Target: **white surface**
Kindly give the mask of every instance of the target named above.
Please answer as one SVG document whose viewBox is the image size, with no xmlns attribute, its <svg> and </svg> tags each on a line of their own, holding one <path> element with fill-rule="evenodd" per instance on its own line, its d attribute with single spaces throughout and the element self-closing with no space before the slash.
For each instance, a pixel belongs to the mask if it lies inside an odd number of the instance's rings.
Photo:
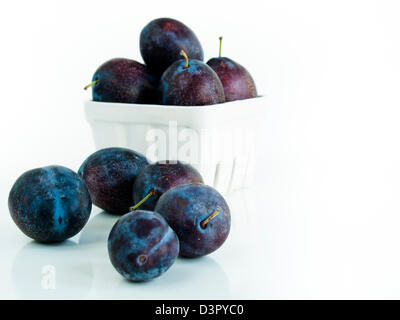
<svg viewBox="0 0 400 320">
<path fill-rule="evenodd" d="M 97 149 L 109 147 L 127 147 L 143 154 L 151 161 L 178 160 L 192 164 L 201 174 L 205 183 L 216 188 L 224 194 L 250 186 L 254 179 L 254 168 L 255 158 L 259 156 L 261 150 L 255 147 L 263 142 L 260 138 L 265 133 L 263 120 L 268 107 L 266 97 L 259 97 L 254 99 L 248 99 L 200 107 L 192 107 L 132 104 L 120 103 L 109 103 L 90 101 L 85 101 L 85 109 L 86 117 L 91 126 L 95 144 Z"/>
<path fill-rule="evenodd" d="M 97 1 L 73 3 L 65 1 L 36 1 L 0 2 L 0 28 L 2 43 L 0 54 L 1 121 L 0 130 L 1 151 L 0 164 L 0 298 L 47 297 L 100 298 L 290 298 L 400 298 L 400 200 L 400 125 L 400 45 L 398 38 L 400 27 L 398 1 L 264 1 L 257 2 L 205 1 L 203 5 L 173 1 L 154 3 L 124 1 Z M 18 175 L 31 168 L 51 164 L 62 164 L 75 170 L 94 149 L 90 129 L 83 115 L 82 101 L 90 98 L 83 89 L 98 65 L 109 58 L 123 56 L 139 59 L 138 36 L 141 28 L 151 19 L 160 16 L 172 16 L 188 23 L 202 41 L 207 58 L 217 54 L 218 36 L 224 35 L 223 54 L 245 65 L 254 77 L 259 91 L 268 95 L 263 154 L 258 160 L 258 183 L 251 191 L 230 196 L 234 225 L 227 244 L 218 252 L 198 261 L 179 260 L 177 265 L 161 278 L 145 284 L 133 285 L 122 280 L 108 262 L 103 240 L 112 218 L 93 215 L 82 236 L 87 242 L 65 247 L 44 247 L 33 244 L 12 224 L 7 207 L 8 192 Z M 43 264 L 56 266 L 58 289 L 52 292 L 41 290 L 41 268 Z M 79 243 L 79 236 L 71 241 Z"/>
</svg>

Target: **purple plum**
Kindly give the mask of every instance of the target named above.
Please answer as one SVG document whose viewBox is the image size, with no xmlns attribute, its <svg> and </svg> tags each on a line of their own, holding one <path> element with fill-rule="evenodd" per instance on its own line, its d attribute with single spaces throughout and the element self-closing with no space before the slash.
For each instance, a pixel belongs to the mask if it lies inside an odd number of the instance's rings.
<svg viewBox="0 0 400 320">
<path fill-rule="evenodd" d="M 165 192 L 171 188 L 180 185 L 195 182 L 203 183 L 203 180 L 199 172 L 195 168 L 188 164 L 178 161 L 167 161 L 161 161 L 147 165 L 139 174 L 133 186 L 133 198 L 136 205 L 131 209 L 135 209 L 140 206 L 141 209 L 148 210 L 153 210 L 160 196 Z"/>
<path fill-rule="evenodd" d="M 140 50 L 144 61 L 151 71 L 160 76 L 172 63 L 180 59 L 180 51 L 184 50 L 191 58 L 203 61 L 204 57 L 203 50 L 198 39 L 191 29 L 179 21 L 169 18 L 160 18 L 152 21 L 145 26 L 141 32 L 140 37 Z"/>
<path fill-rule="evenodd" d="M 163 217 L 157 213 L 149 211 L 138 210 L 129 213 L 121 217 L 114 225 L 109 235 L 108 242 L 108 250 L 110 259 L 112 264 L 119 273 L 127 279 L 133 281 L 145 281 L 159 276 L 171 267 L 178 255 L 179 251 L 179 242 L 176 234 L 169 226 Z"/>
<path fill-rule="evenodd" d="M 196 59 L 189 59 L 185 52 L 181 52 L 185 59 L 179 60 L 173 63 L 163 74 L 160 80 L 158 89 L 159 103 L 166 105 L 193 106 L 211 105 L 225 102 L 224 90 L 221 82 L 217 75 L 210 66 Z"/>
<path fill-rule="evenodd" d="M 78 172 L 84 179 L 88 187 L 93 203 L 107 212 L 114 214 L 124 214 L 130 212 L 129 208 L 134 204 L 133 195 L 133 185 L 139 173 L 148 163 L 147 159 L 141 154 L 129 149 L 113 147 L 99 150 L 88 157 L 82 164 Z"/>
<path fill-rule="evenodd" d="M 158 77 L 151 74 L 146 66 L 136 61 L 124 58 L 115 58 L 106 62 L 99 67 L 94 74 L 91 83 L 84 88 L 92 87 L 92 96 L 94 101 L 107 102 L 134 103 L 137 104 L 151 104 L 157 102 L 157 93 Z"/>
<path fill-rule="evenodd" d="M 257 97 L 257 92 L 255 84 L 253 79 L 249 72 L 240 64 L 226 57 L 221 57 L 221 45 L 222 37 L 220 37 L 220 52 L 219 57 L 210 59 L 207 63 L 217 74 L 223 86 L 225 97 L 226 102 L 230 101 L 239 100 Z"/>
<path fill-rule="evenodd" d="M 190 183 L 192 184 L 181 185 L 171 189 L 164 193 L 158 201 L 154 210 L 165 218 L 168 223 L 178 236 L 180 243 L 180 255 L 186 257 L 197 257 L 206 255 L 218 249 L 226 240 L 230 231 L 231 219 L 229 207 L 223 197 L 214 188 L 198 183 Z"/>
</svg>

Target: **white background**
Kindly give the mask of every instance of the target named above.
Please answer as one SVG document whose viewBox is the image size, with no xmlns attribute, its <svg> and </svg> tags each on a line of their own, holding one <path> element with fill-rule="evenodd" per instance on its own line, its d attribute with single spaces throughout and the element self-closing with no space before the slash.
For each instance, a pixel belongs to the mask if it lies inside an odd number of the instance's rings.
<svg viewBox="0 0 400 320">
<path fill-rule="evenodd" d="M 0 102 L 1 108 L 0 143 L 0 298 L 125 298 L 130 299 L 179 298 L 400 298 L 400 216 L 400 153 L 399 149 L 400 95 L 400 6 L 398 1 L 189 1 L 2 1 L 0 3 Z M 128 57 L 141 61 L 138 45 L 140 31 L 151 19 L 165 16 L 179 19 L 194 30 L 202 43 L 206 60 L 218 54 L 218 36 L 224 35 L 223 54 L 243 64 L 253 75 L 260 93 L 268 96 L 264 143 L 259 146 L 258 177 L 255 188 L 229 196 L 233 217 L 232 233 L 226 244 L 218 252 L 198 261 L 180 259 L 163 277 L 144 284 L 133 284 L 123 280 L 109 264 L 104 240 L 115 218 L 93 211 L 93 217 L 82 234 L 60 246 L 42 246 L 32 242 L 21 233 L 12 222 L 7 209 L 8 192 L 18 176 L 28 169 L 56 163 L 75 169 L 94 149 L 90 129 L 84 118 L 82 102 L 91 96 L 81 88 L 89 82 L 98 65 L 112 57 Z M 43 290 L 41 269 L 44 265 L 55 265 L 57 273 L 57 290 Z"/>
</svg>

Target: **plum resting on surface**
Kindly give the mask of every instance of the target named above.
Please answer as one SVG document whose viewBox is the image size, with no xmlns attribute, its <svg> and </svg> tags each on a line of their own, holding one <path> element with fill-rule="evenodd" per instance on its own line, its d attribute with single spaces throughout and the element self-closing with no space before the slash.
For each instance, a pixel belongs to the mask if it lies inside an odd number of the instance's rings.
<svg viewBox="0 0 400 320">
<path fill-rule="evenodd" d="M 96 71 L 93 76 L 92 83 L 85 87 L 85 90 L 92 85 L 92 96 L 94 101 L 107 102 L 133 103 L 142 104 L 151 104 L 157 102 L 156 94 L 156 90 L 158 82 L 158 78 L 151 74 L 146 66 L 133 60 L 122 58 L 116 58 L 108 61 L 101 65 Z"/>
<path fill-rule="evenodd" d="M 194 106 L 209 105 L 225 102 L 224 90 L 221 82 L 216 73 L 206 64 L 201 61 L 187 58 L 186 53 L 182 52 L 186 59 L 176 61 L 165 71 L 160 80 L 158 89 L 159 103 L 166 105 Z"/>
<path fill-rule="evenodd" d="M 193 59 L 203 60 L 204 58 L 203 50 L 199 41 L 195 34 L 184 24 L 176 20 L 168 18 L 160 18 L 152 21 L 143 28 L 140 35 L 140 50 L 144 61 L 151 71 L 160 76 L 173 62 L 180 59 L 180 51 L 183 50 Z"/>
<path fill-rule="evenodd" d="M 221 81 L 224 89 L 225 98 L 226 102 L 230 101 L 239 100 L 257 97 L 257 92 L 255 84 L 253 79 L 250 74 L 243 66 L 236 62 L 226 57 L 221 57 L 221 53 L 222 37 L 220 37 L 220 44 L 219 57 L 210 59 L 207 63 L 216 73 Z"/>
<path fill-rule="evenodd" d="M 121 217 L 113 227 L 109 235 L 108 242 L 108 251 L 111 262 L 118 272 L 126 278 L 132 281 L 142 281 L 151 279 L 157 277 L 169 269 L 177 257 L 179 252 L 179 242 L 175 233 L 168 225 L 164 218 L 157 213 L 149 211 L 138 210 L 129 213 Z"/>
<path fill-rule="evenodd" d="M 177 161 L 162 161 L 153 163 L 145 167 L 138 176 L 133 187 L 133 195 L 134 203 L 136 204 L 152 192 L 152 195 L 145 202 L 140 205 L 140 208 L 146 210 L 153 210 L 160 196 L 165 192 L 171 188 L 179 185 L 194 182 L 202 183 L 203 180 L 200 174 L 195 168 L 188 164 Z"/>
<path fill-rule="evenodd" d="M 162 195 L 156 205 L 155 211 L 164 217 L 173 230 L 176 232 L 180 242 L 180 255 L 186 257 L 196 257 L 206 255 L 218 249 L 224 243 L 228 236 L 230 229 L 231 220 L 229 207 L 223 197 L 214 189 L 203 184 L 195 183 L 178 186 L 169 190 Z"/>
<path fill-rule="evenodd" d="M 65 240 L 75 235 L 81 230 L 88 220 L 90 215 L 92 204 L 88 190 L 85 183 L 76 173 L 69 169 L 61 166 L 46 166 L 48 167 L 39 168 L 28 171 L 21 175 L 14 184 L 10 192 L 8 202 L 9 208 L 12 218 L 19 228 L 29 237 L 40 242 L 57 242 Z"/>
<path fill-rule="evenodd" d="M 89 156 L 82 164 L 78 172 L 82 176 L 88 187 L 93 203 L 107 212 L 114 214 L 124 214 L 128 212 L 130 207 L 134 204 L 133 195 L 133 185 L 139 173 L 148 163 L 147 159 L 142 155 L 130 149 L 113 147 L 102 149 Z"/>
</svg>

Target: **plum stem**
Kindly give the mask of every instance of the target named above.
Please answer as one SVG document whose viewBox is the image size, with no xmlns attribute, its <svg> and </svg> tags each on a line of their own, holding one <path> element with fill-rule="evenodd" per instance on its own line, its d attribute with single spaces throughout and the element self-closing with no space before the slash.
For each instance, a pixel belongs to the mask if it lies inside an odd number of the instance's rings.
<svg viewBox="0 0 400 320">
<path fill-rule="evenodd" d="M 219 57 L 221 57 L 222 42 L 223 37 L 221 35 L 219 38 L 220 43 L 219 44 Z"/>
<path fill-rule="evenodd" d="M 218 209 L 205 219 L 200 223 L 200 226 L 204 229 L 206 228 L 207 224 L 219 214 L 221 209 L 219 207 Z"/>
<path fill-rule="evenodd" d="M 89 84 L 84 87 L 84 90 L 86 90 L 90 87 L 98 83 L 99 81 L 99 79 L 97 79 L 95 80 Z"/>
<path fill-rule="evenodd" d="M 154 189 L 151 189 L 147 195 L 141 200 L 136 204 L 129 209 L 130 211 L 134 211 L 135 210 L 149 198 L 154 195 L 155 195 L 155 193 Z"/>
<path fill-rule="evenodd" d="M 185 65 L 182 67 L 185 69 L 189 67 L 189 60 L 187 55 L 185 51 L 183 50 L 181 50 L 180 55 L 182 55 L 184 57 L 185 61 Z"/>
</svg>

